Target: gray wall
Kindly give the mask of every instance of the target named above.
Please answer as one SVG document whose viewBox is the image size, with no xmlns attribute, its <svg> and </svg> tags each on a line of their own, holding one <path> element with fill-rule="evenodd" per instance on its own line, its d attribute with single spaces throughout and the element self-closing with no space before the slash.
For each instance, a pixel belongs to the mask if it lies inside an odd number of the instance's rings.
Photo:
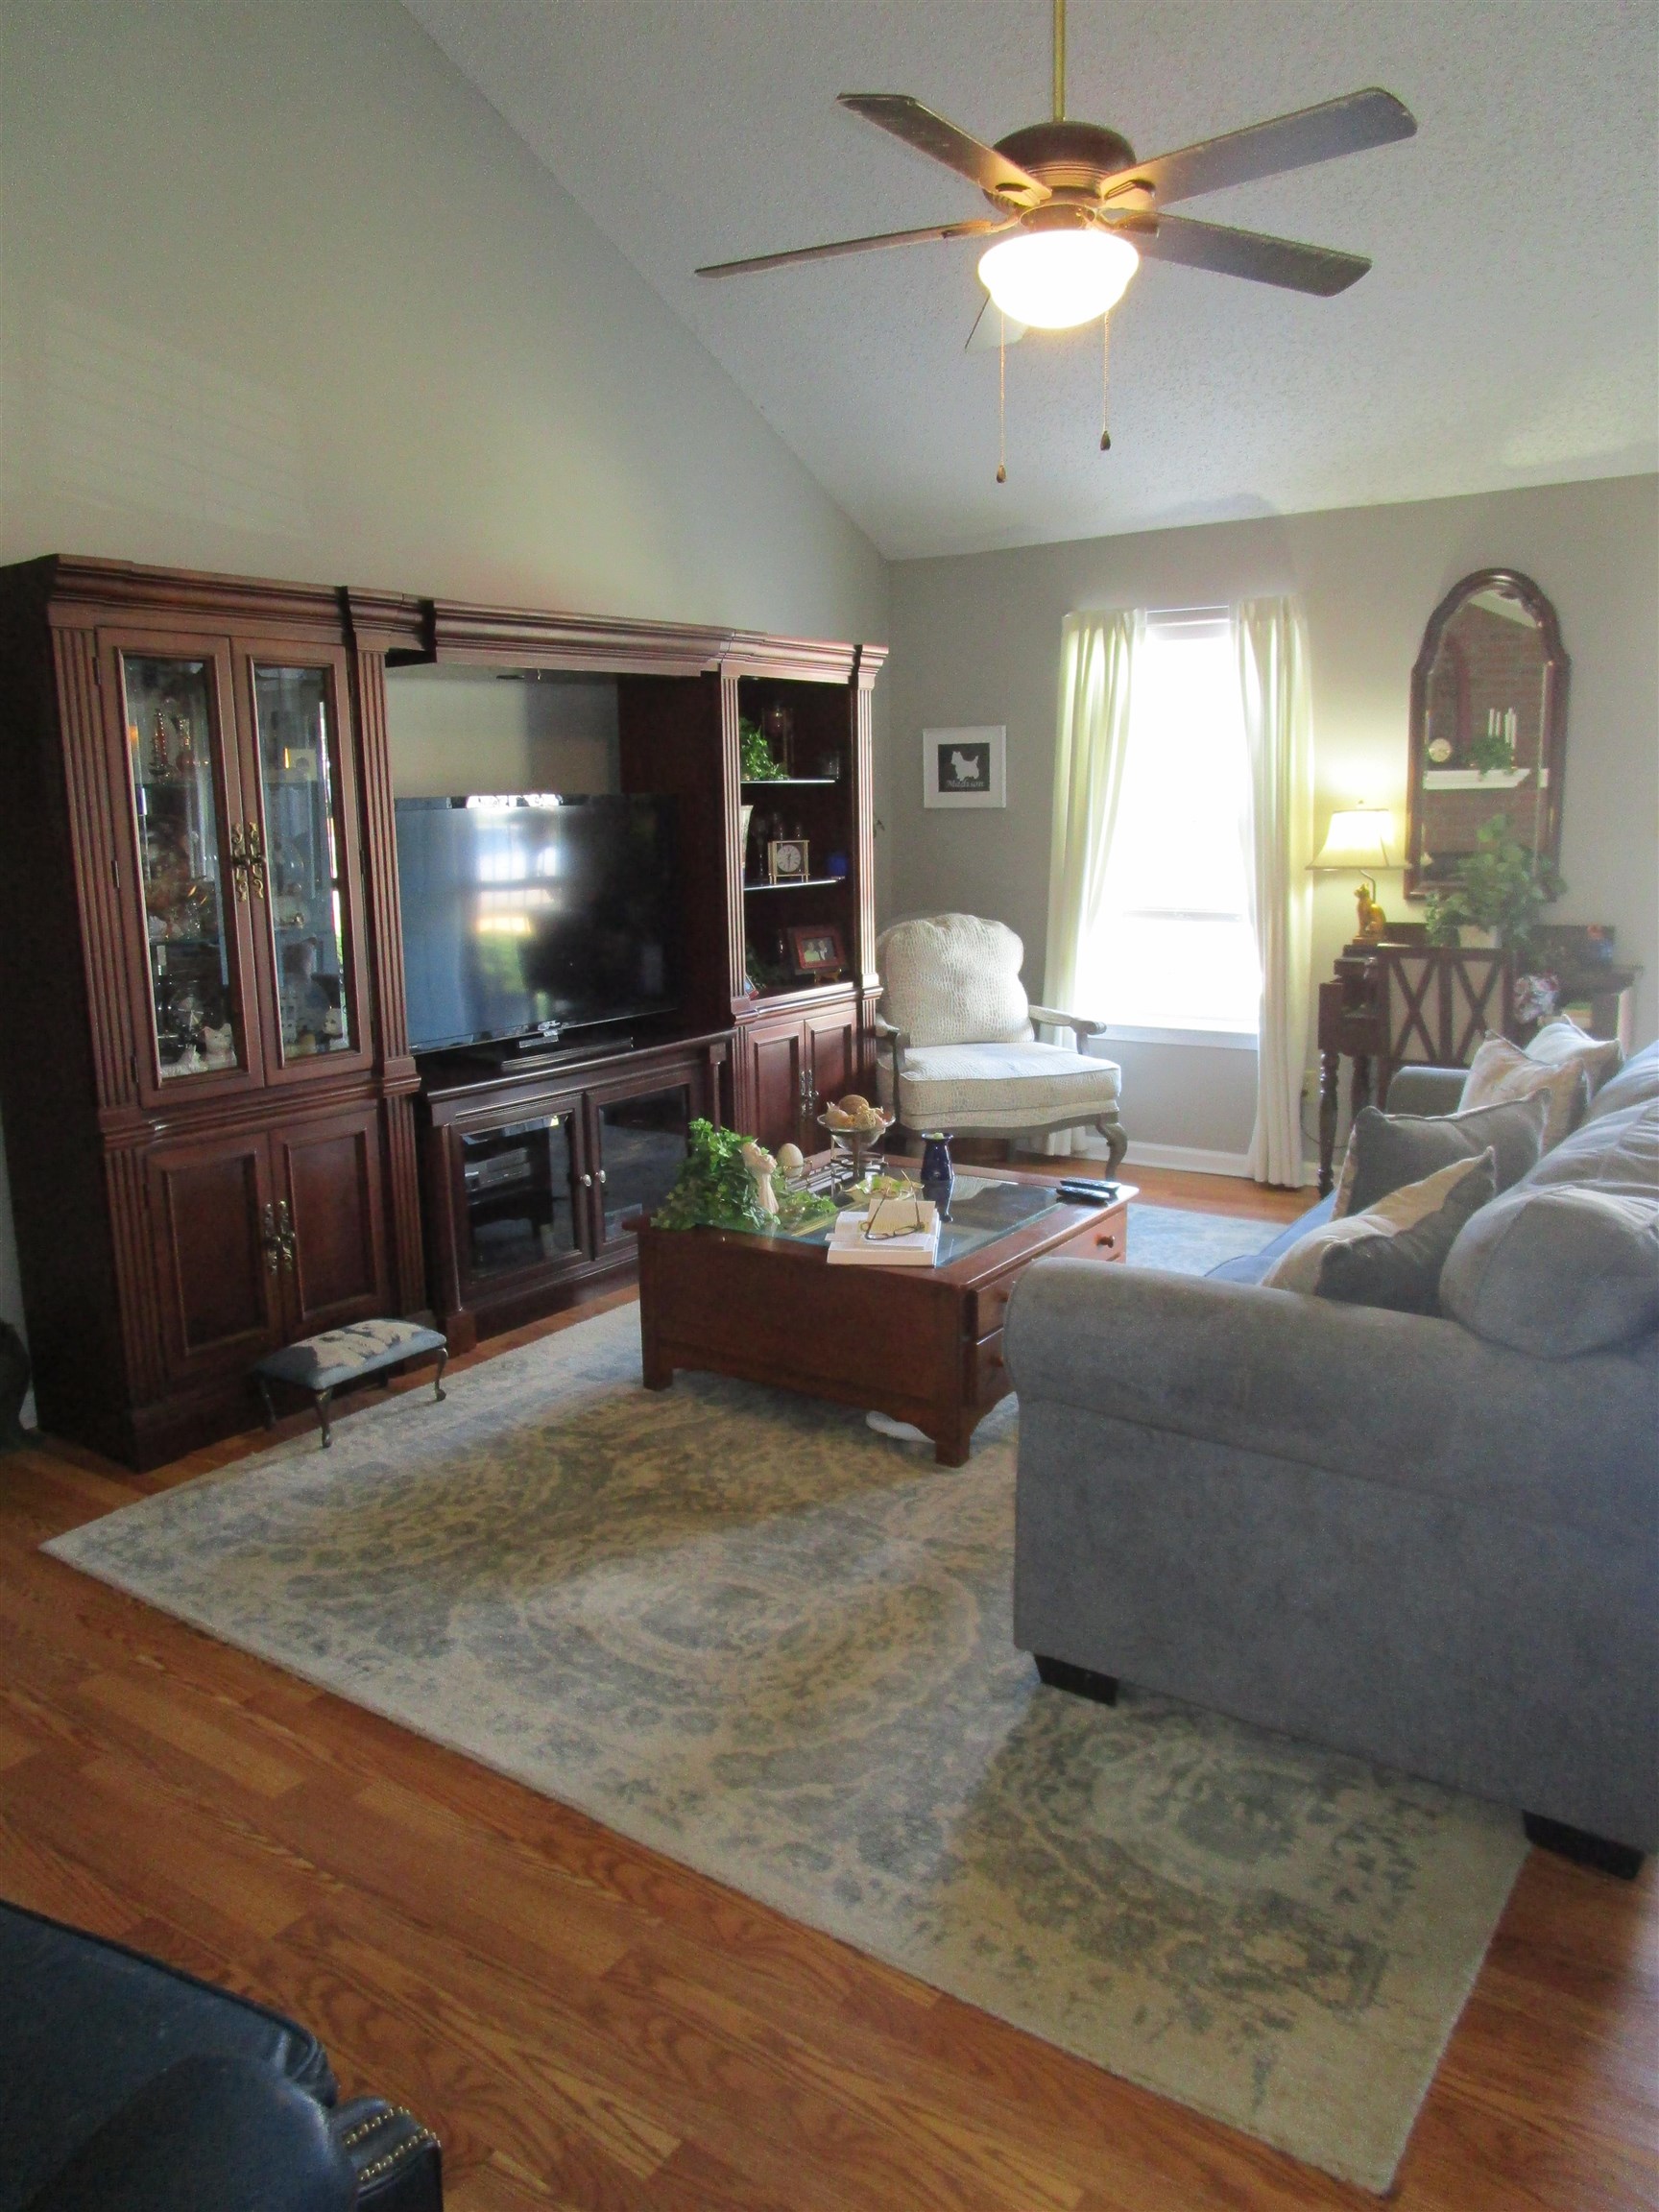
<svg viewBox="0 0 1659 2212">
<path fill-rule="evenodd" d="M 694 620 L 847 639 L 885 637 L 885 565 L 692 337 L 396 1 L 0 0 L 0 561 L 58 550 L 504 603 Z M 0 1190 L 0 1315 L 21 1321 L 8 1199 Z"/>
<path fill-rule="evenodd" d="M 879 897 L 882 918 L 958 907 L 1002 917 L 1025 939 L 1027 982 L 1042 987 L 1061 619 L 1070 609 L 1211 604 L 1289 589 L 1307 604 L 1312 652 L 1321 831 L 1331 809 L 1361 800 L 1391 805 L 1404 826 L 1408 678 L 1430 611 L 1458 576 L 1492 564 L 1530 573 L 1556 604 L 1572 663 L 1562 866 L 1570 889 L 1551 918 L 1614 923 L 1622 952 L 1646 965 L 1638 1004 L 1638 1040 L 1655 1034 L 1659 951 L 1659 662 L 1654 617 L 1659 578 L 1659 478 L 1644 476 L 1447 500 L 1298 516 L 894 565 L 887 743 L 879 766 Z M 1249 1142 L 1255 1068 L 1249 1053 L 1124 1044 L 1124 1118 L 1133 1138 L 1238 1155 Z M 1007 723 L 1008 805 L 1005 811 L 925 811 L 921 798 L 920 733 L 923 727 Z M 1350 879 L 1316 878 L 1314 977 L 1323 978 L 1355 922 Z M 1390 912 L 1409 917 L 1399 873 L 1382 878 L 1380 896 Z"/>
</svg>

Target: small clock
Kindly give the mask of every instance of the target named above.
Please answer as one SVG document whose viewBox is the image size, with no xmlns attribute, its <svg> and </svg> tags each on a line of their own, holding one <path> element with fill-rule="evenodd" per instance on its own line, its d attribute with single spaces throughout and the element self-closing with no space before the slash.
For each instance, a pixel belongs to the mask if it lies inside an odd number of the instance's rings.
<svg viewBox="0 0 1659 2212">
<path fill-rule="evenodd" d="M 768 842 L 766 847 L 769 880 L 774 883 L 792 882 L 805 879 L 808 876 L 808 842 L 803 839 L 776 839 Z"/>
</svg>

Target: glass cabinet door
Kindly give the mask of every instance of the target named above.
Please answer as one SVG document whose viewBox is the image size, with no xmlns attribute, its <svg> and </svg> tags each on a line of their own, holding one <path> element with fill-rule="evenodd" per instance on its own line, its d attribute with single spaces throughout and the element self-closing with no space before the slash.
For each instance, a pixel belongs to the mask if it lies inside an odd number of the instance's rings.
<svg viewBox="0 0 1659 2212">
<path fill-rule="evenodd" d="M 232 795 L 224 790 L 225 753 L 217 724 L 217 665 L 212 654 L 185 658 L 125 651 L 119 655 L 123 713 L 132 779 L 156 1050 L 162 1082 L 248 1068 L 248 1038 L 235 978 L 237 954 L 227 868 L 237 856 L 221 836 Z M 246 897 L 246 883 L 237 876 L 236 894 Z"/>
<path fill-rule="evenodd" d="M 269 913 L 276 1008 L 276 1041 L 282 1064 L 359 1049 L 354 1028 L 339 732 L 330 668 L 253 662 L 252 692 L 263 824 L 244 824 L 250 873 Z"/>
<path fill-rule="evenodd" d="M 630 1240 L 624 1223 L 641 1214 L 649 1214 L 664 1200 L 685 1162 L 692 1110 L 689 1086 L 677 1084 L 650 1093 L 604 1102 L 598 1105 L 600 1215 L 603 1242 L 613 1244 Z"/>
<path fill-rule="evenodd" d="M 471 1282 L 578 1259 L 584 1251 L 578 1198 L 580 1180 L 578 1116 L 573 1112 L 557 1112 L 460 1137 L 460 1153 L 466 1231 L 465 1269 Z"/>
</svg>

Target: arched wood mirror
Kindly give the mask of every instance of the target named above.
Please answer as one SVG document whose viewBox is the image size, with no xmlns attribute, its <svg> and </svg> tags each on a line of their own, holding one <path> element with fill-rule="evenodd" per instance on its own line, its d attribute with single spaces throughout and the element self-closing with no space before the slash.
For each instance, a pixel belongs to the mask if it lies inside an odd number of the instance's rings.
<svg viewBox="0 0 1659 2212">
<path fill-rule="evenodd" d="M 1554 608 L 1534 582 L 1518 572 L 1488 568 L 1463 578 L 1433 610 L 1411 677 L 1406 891 L 1410 898 L 1458 884 L 1480 828 L 1503 816 L 1537 860 L 1558 864 L 1569 666 Z"/>
</svg>

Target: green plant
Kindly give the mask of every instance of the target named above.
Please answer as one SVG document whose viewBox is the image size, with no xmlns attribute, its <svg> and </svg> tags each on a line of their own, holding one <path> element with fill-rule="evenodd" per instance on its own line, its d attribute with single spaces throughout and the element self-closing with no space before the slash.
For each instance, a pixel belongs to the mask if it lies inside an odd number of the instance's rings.
<svg viewBox="0 0 1659 2212">
<path fill-rule="evenodd" d="M 740 775 L 744 781 L 763 781 L 782 779 L 785 771 L 774 757 L 770 742 L 759 727 L 745 717 L 739 720 L 740 757 Z"/>
<path fill-rule="evenodd" d="M 1461 925 L 1496 929 L 1501 945 L 1525 959 L 1543 908 L 1562 894 L 1565 886 L 1552 864 L 1534 855 L 1517 835 L 1507 816 L 1495 816 L 1478 830 L 1476 849 L 1464 865 L 1462 885 L 1444 893 L 1431 892 L 1425 903 L 1430 941 L 1438 945 L 1456 944 Z"/>
<path fill-rule="evenodd" d="M 1468 756 L 1470 766 L 1483 774 L 1491 772 L 1507 772 L 1514 767 L 1514 750 L 1509 740 L 1502 732 L 1489 730 L 1475 736 L 1469 747 Z"/>
<path fill-rule="evenodd" d="M 768 1220 L 759 1205 L 753 1179 L 740 1155 L 748 1139 L 735 1131 L 717 1129 L 704 1118 L 689 1124 L 687 1158 L 671 1190 L 652 1215 L 653 1227 L 670 1229 L 709 1226 L 756 1231 L 765 1230 Z"/>
</svg>

